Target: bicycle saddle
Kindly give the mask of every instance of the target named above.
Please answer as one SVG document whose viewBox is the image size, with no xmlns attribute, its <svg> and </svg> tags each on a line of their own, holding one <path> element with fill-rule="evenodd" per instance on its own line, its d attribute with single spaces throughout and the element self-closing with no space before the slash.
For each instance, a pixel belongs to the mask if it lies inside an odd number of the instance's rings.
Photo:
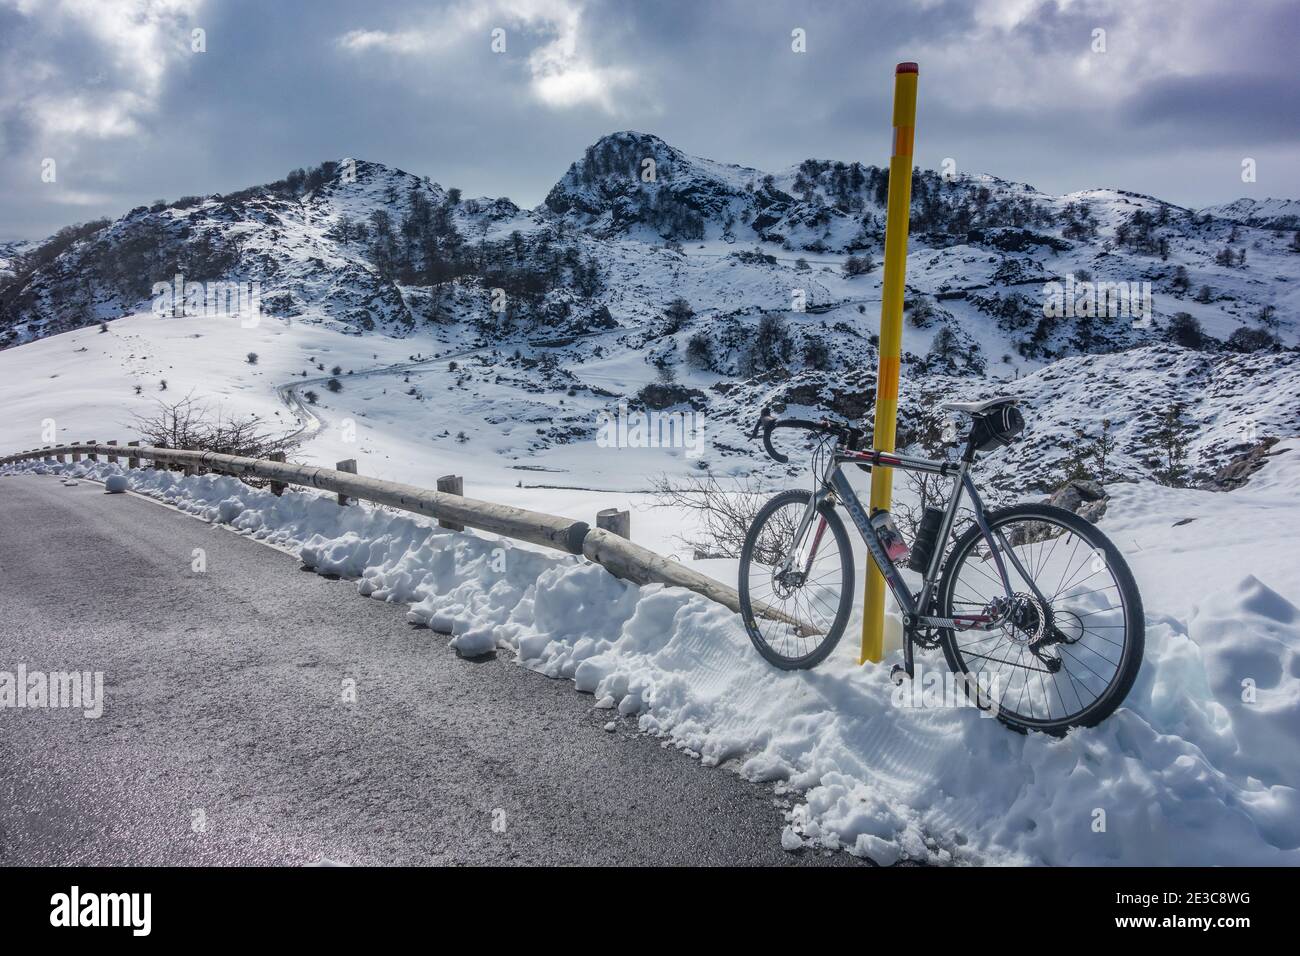
<svg viewBox="0 0 1300 956">
<path fill-rule="evenodd" d="M 947 402 L 942 405 L 943 409 L 971 415 L 977 415 L 1008 404 L 1015 405 L 1020 404 L 1020 399 L 1013 397 L 996 397 L 980 402 Z"/>
</svg>

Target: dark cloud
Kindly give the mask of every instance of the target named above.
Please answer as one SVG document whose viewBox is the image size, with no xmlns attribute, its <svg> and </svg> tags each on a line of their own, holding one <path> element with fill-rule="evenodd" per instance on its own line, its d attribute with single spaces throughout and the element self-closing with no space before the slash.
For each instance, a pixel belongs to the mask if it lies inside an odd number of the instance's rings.
<svg viewBox="0 0 1300 956">
<path fill-rule="evenodd" d="M 1235 145 L 1245 148 L 1260 144 L 1296 142 L 1300 128 L 1296 110 L 1300 107 L 1300 74 L 1292 71 L 1280 76 L 1224 74 L 1164 78 L 1139 89 L 1124 109 L 1138 125 L 1156 126 L 1190 144 Z"/>
<path fill-rule="evenodd" d="M 1296 3 L 1042 2 L 1013 19 L 994 1 L 915 3 L 590 2 L 573 21 L 562 15 L 578 1 L 550 0 L 551 17 L 536 17 L 508 0 L 452 3 L 320 1 L 298 4 L 208 0 L 193 14 L 149 17 L 122 0 L 137 22 L 150 22 L 146 43 L 49 6 L 39 17 L 20 14 L 0 0 L 0 150 L 7 160 L 0 188 L 0 237 L 41 236 L 68 222 L 121 212 L 155 198 L 228 190 L 278 178 L 289 169 L 347 155 L 387 162 L 476 194 L 507 195 L 524 205 L 535 204 L 588 144 L 608 131 L 629 128 L 652 132 L 694 154 L 774 170 L 810 157 L 887 161 L 892 67 L 899 59 L 919 59 L 922 67 L 917 160 L 932 167 L 951 155 L 963 171 L 989 172 L 1056 192 L 1106 185 L 1137 189 L 1191 205 L 1295 190 L 1279 176 L 1248 187 L 1237 176 L 1240 156 L 1253 155 L 1265 170 L 1292 168 L 1300 152 L 1294 113 L 1300 86 L 1292 64 L 1299 20 Z M 40 183 L 39 164 L 45 155 L 59 159 L 59 186 Z M 1088 59 L 1092 29 L 1107 29 L 1109 53 Z M 555 43 L 568 22 L 578 22 L 572 51 L 555 55 Z M 492 26 L 508 30 L 508 53 L 494 55 L 489 46 Z M 543 90 L 552 56 L 574 71 Z M 206 30 L 207 53 L 188 53 L 189 30 Z M 790 31 L 805 29 L 808 53 L 791 52 Z M 111 18 L 114 0 L 105 0 L 98 16 Z M 547 9 L 547 0 L 531 0 L 526 10 Z"/>
</svg>

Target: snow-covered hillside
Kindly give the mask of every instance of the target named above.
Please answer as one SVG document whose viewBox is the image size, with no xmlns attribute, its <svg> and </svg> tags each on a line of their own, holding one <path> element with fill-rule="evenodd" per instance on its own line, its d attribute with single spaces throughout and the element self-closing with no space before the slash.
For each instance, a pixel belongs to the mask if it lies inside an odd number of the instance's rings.
<svg viewBox="0 0 1300 956">
<path fill-rule="evenodd" d="M 554 510 L 589 507 L 588 493 L 639 492 L 659 473 L 790 480 L 799 472 L 755 457 L 747 432 L 761 406 L 859 420 L 869 415 L 874 397 L 885 171 L 870 165 L 812 160 L 775 174 L 693 157 L 651 135 L 623 131 L 601 139 L 572 165 L 539 208 L 524 211 L 505 199 L 468 199 L 419 175 L 347 158 L 226 196 L 193 197 L 132 211 L 115 222 L 67 228 L 47 243 L 7 247 L 0 283 L 0 390 L 10 411 L 0 430 L 5 447 L 89 437 L 130 432 L 134 415 L 186 395 L 309 439 L 300 454 L 327 463 L 354 456 L 368 473 L 414 481 L 463 470 L 482 486 L 571 498 L 549 502 Z M 1021 442 L 990 457 L 984 479 L 1005 497 L 1049 491 L 1068 475 L 1198 485 L 1263 443 L 1296 435 L 1300 398 L 1295 233 L 1248 223 L 1287 212 L 1287 203 L 1242 201 L 1219 211 L 1193 212 L 1119 189 L 1092 189 L 1057 197 L 994 176 L 944 177 L 920 170 L 914 180 L 900 442 L 940 454 L 941 400 L 1013 393 L 1025 400 L 1030 426 Z M 702 448 L 599 448 L 599 422 L 622 405 L 700 415 Z M 239 314 L 159 315 L 152 284 L 188 281 L 258 283 L 261 320 Z M 1138 315 L 1097 314 L 1084 308 L 1088 283 L 1149 284 Z M 1071 310 L 1046 309 L 1053 289 L 1071 289 Z"/>
<path fill-rule="evenodd" d="M 762 403 L 861 418 L 874 395 L 885 171 L 875 166 L 814 160 L 774 174 L 689 156 L 652 135 L 626 132 L 604 137 L 572 165 L 538 209 L 523 211 L 505 199 L 468 199 L 425 178 L 370 162 L 346 159 L 226 196 L 193 197 L 132 211 L 115 222 L 64 230 L 49 243 L 9 249 L 0 283 L 0 337 L 42 356 L 66 350 L 65 381 L 115 380 L 98 398 L 120 423 L 169 381 L 170 393 L 232 398 L 284 425 L 314 391 L 319 410 L 305 425 L 324 456 L 330 433 L 315 420 L 353 420 L 390 433 L 384 454 L 409 445 L 397 464 L 416 467 L 429 447 L 482 464 L 485 446 L 509 469 L 547 469 L 554 483 L 641 487 L 642 468 L 591 467 L 573 447 L 593 437 L 597 414 L 659 383 L 653 402 L 701 411 L 709 423 L 707 466 L 722 474 L 750 470 L 742 435 Z M 1067 445 L 1115 440 L 1117 474 L 1151 475 L 1163 449 L 1152 417 L 1168 415 L 1181 432 L 1188 480 L 1201 481 L 1258 439 L 1291 435 L 1288 408 L 1298 394 L 1295 352 L 1269 345 L 1296 343 L 1297 254 L 1292 232 L 1246 224 L 1257 204 L 1243 200 L 1216 218 L 1120 190 L 1094 189 L 1058 197 L 990 176 L 946 178 L 918 171 L 914 182 L 903 407 L 903 437 L 923 434 L 937 398 L 1011 390 L 1026 399 L 1035 421 L 1026 443 L 1002 456 L 1017 469 L 998 483 L 1043 489 L 1054 482 Z M 262 319 L 253 329 L 243 316 L 157 317 L 154 282 L 170 283 L 178 273 L 188 282 L 259 284 Z M 1099 315 L 1083 308 L 1089 283 L 1133 283 L 1138 315 Z M 12 425 L 27 436 L 47 417 L 74 423 L 56 398 L 48 414 Z M 1072 290 L 1065 315 L 1044 310 L 1052 288 Z M 50 345 L 36 340 L 108 320 L 109 333 L 77 332 Z M 340 363 L 348 374 L 337 394 L 323 389 Z M 3 351 L 0 364 L 30 362 Z"/>
<path fill-rule="evenodd" d="M 0 283 L 12 277 L 16 270 L 16 261 L 19 257 L 35 248 L 36 244 L 31 242 L 0 242 Z"/>
<path fill-rule="evenodd" d="M 1227 219 L 1262 227 L 1294 230 L 1300 227 L 1300 200 L 1267 198 L 1262 200 L 1243 198 L 1231 202 L 1203 208 L 1200 212 L 1218 218 Z"/>
<path fill-rule="evenodd" d="M 525 326 L 563 327 L 607 310 L 621 322 L 660 316 L 670 294 L 682 293 L 704 318 L 737 308 L 793 309 L 798 289 L 807 309 L 868 300 L 878 279 L 870 264 L 855 263 L 861 275 L 845 275 L 846 255 L 879 260 L 888 174 L 877 166 L 812 159 L 776 174 L 692 157 L 651 135 L 625 132 L 604 137 L 567 171 L 537 210 L 521 210 L 506 199 L 468 199 L 423 177 L 362 160 L 335 160 L 269 185 L 135 209 L 116 221 L 68 228 L 48 242 L 0 251 L 12 278 L 0 285 L 0 344 L 13 345 L 61 330 L 137 312 L 154 303 L 153 284 L 181 274 L 191 281 L 258 281 L 269 315 L 419 337 L 429 325 L 474 323 L 491 339 L 520 333 Z M 928 298 L 917 326 L 967 331 L 989 365 L 1007 365 L 1170 338 L 1169 319 L 1186 312 L 1216 339 L 1256 325 L 1287 342 L 1296 341 L 1294 226 L 1282 227 L 1295 202 L 1246 200 L 1200 213 L 1120 190 L 1092 189 L 1058 197 L 991 176 L 946 177 L 918 170 L 913 185 L 911 299 Z M 1043 315 L 1044 284 L 1068 276 L 1091 282 L 1151 283 L 1150 316 Z M 704 266 L 709 259 L 733 276 L 724 286 L 701 274 L 703 290 L 678 280 Z M 508 293 L 500 309 L 492 310 L 492 288 Z"/>
</svg>

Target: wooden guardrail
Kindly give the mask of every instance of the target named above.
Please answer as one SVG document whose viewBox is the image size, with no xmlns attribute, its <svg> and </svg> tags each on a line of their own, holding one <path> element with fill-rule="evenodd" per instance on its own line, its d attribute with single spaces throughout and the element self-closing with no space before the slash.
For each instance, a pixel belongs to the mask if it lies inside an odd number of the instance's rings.
<svg viewBox="0 0 1300 956">
<path fill-rule="evenodd" d="M 292 484 L 338 494 L 341 500 L 361 499 L 434 518 L 449 525 L 459 525 L 585 557 L 600 564 L 616 576 L 640 585 L 655 583 L 686 588 L 739 612 L 739 596 L 737 590 L 602 528 L 592 528 L 585 522 L 469 498 L 452 492 L 436 491 L 368 477 L 337 469 L 216 453 L 129 444 L 126 448 L 116 443 L 91 441 L 33 449 L 0 458 L 0 466 L 33 460 L 63 461 L 68 456 L 77 463 L 84 457 L 117 456 L 128 450 L 131 464 L 147 458 L 156 466 L 183 468 L 188 475 L 201 470 L 238 477 L 251 477 L 271 482 L 273 487 Z M 758 612 L 771 619 L 781 620 L 812 633 L 806 624 L 765 606 Z"/>
</svg>

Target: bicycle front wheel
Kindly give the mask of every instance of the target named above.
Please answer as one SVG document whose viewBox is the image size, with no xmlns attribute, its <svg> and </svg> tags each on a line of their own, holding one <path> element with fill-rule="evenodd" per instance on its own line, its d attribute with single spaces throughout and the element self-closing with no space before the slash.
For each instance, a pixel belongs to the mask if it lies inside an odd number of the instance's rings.
<svg viewBox="0 0 1300 956">
<path fill-rule="evenodd" d="M 812 496 L 809 490 L 790 490 L 777 495 L 761 509 L 750 526 L 741 552 L 739 590 L 742 617 L 754 647 L 773 665 L 783 669 L 812 668 L 832 652 L 843 633 L 851 611 L 854 583 L 853 557 L 846 529 L 831 504 L 824 502 L 800 541 L 795 539 Z"/>
<path fill-rule="evenodd" d="M 1008 599 L 992 550 L 977 525 L 972 525 L 955 544 L 947 560 L 939 591 L 939 616 L 986 615 L 995 622 L 986 628 L 941 631 L 945 655 L 952 670 L 978 678 L 962 682 L 982 707 L 992 703 L 1003 722 L 1018 729 L 1062 733 L 1074 726 L 1093 726 L 1111 714 L 1128 694 L 1140 667 L 1144 643 L 1144 613 L 1136 583 L 1120 552 L 1094 524 L 1068 511 L 1048 505 L 1020 505 L 986 515 L 1014 594 Z"/>
</svg>

